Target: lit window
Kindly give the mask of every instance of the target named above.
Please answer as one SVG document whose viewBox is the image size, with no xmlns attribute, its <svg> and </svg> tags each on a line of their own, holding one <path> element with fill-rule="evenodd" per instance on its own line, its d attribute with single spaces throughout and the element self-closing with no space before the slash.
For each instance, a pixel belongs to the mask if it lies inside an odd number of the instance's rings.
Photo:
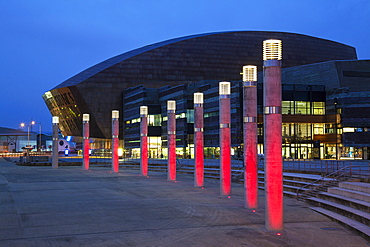
<svg viewBox="0 0 370 247">
<path fill-rule="evenodd" d="M 294 114 L 294 109 L 293 111 L 294 107 L 293 109 L 294 105 L 294 101 L 282 101 L 282 114 Z"/>
<path fill-rule="evenodd" d="M 354 132 L 355 132 L 355 128 L 345 127 L 343 129 L 343 133 Z"/>
<path fill-rule="evenodd" d="M 295 107 L 296 109 L 295 114 L 310 114 L 309 110 L 310 108 L 310 102 L 298 101 L 295 102 Z"/>
<path fill-rule="evenodd" d="M 155 115 L 148 115 L 148 125 L 151 126 L 161 126 L 161 115 L 159 114 Z"/>
<path fill-rule="evenodd" d="M 187 119 L 187 123 L 194 123 L 194 109 L 187 109 L 186 117 Z"/>
</svg>

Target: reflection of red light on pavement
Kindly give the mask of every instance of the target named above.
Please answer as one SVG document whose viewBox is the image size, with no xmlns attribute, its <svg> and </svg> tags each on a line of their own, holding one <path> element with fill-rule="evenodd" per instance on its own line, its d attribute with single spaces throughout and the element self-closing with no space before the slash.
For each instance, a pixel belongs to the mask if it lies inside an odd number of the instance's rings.
<svg viewBox="0 0 370 247">
<path fill-rule="evenodd" d="M 252 210 L 253 213 L 257 212 L 255 211 L 257 210 Z"/>
<path fill-rule="evenodd" d="M 281 236 L 283 234 L 281 233 L 276 233 L 277 236 Z"/>
</svg>

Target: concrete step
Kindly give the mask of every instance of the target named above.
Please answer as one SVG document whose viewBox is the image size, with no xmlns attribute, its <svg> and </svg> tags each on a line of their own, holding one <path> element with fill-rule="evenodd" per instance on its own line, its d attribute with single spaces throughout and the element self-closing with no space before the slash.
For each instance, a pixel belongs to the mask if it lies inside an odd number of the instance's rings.
<svg viewBox="0 0 370 247">
<path fill-rule="evenodd" d="M 318 198 L 331 201 L 334 202 L 339 203 L 346 206 L 360 210 L 364 212 L 370 213 L 370 203 L 365 201 L 356 199 L 341 195 L 333 193 L 332 194 L 329 190 L 328 192 L 321 192 L 318 194 Z"/>
<path fill-rule="evenodd" d="M 310 197 L 306 199 L 306 202 L 311 205 L 318 206 L 323 208 L 329 210 L 347 217 L 361 223 L 366 225 L 370 225 L 370 214 L 357 209 L 352 208 L 338 203 L 314 197 Z"/>
<path fill-rule="evenodd" d="M 349 189 L 346 189 L 338 187 L 333 187 L 328 189 L 328 192 L 335 194 L 336 194 L 359 200 L 370 202 L 370 193 L 360 192 L 362 191 L 357 191 Z"/>
<path fill-rule="evenodd" d="M 322 208 L 320 207 L 310 207 L 310 209 L 311 209 L 326 216 L 352 230 L 356 232 L 367 240 L 370 241 L 370 227 L 367 225 L 363 224 L 339 214 L 333 212 Z"/>
<path fill-rule="evenodd" d="M 301 187 L 299 187 L 288 185 L 283 184 L 283 191 L 284 195 L 295 198 L 297 194 L 297 189 L 299 188 Z M 265 188 L 265 183 L 262 181 L 258 181 L 258 186 L 262 189 L 264 190 Z M 303 190 L 307 190 L 309 189 L 305 189 Z"/>
<path fill-rule="evenodd" d="M 285 179 L 283 180 L 284 184 L 294 186 L 299 188 L 309 184 L 311 184 L 307 182 L 294 180 Z M 318 186 L 321 184 L 317 184 L 315 183 L 313 184 L 306 188 L 316 187 L 314 186 Z"/>
<path fill-rule="evenodd" d="M 283 190 L 285 191 L 289 191 L 295 193 L 297 193 L 297 190 L 301 188 L 304 191 L 306 191 L 310 189 L 308 188 L 302 188 L 300 187 L 302 186 L 298 186 L 286 185 L 284 181 L 283 183 Z"/>
<path fill-rule="evenodd" d="M 283 172 L 283 179 L 286 180 L 296 181 L 305 183 L 309 184 L 314 182 L 319 179 L 322 179 L 322 177 L 321 175 L 313 174 L 303 174 L 295 173 Z M 259 170 L 258 173 L 258 174 L 261 179 L 264 179 L 264 171 Z M 329 178 L 323 178 L 323 180 L 321 181 L 335 181 L 335 179 Z"/>
<path fill-rule="evenodd" d="M 344 189 L 348 189 L 362 192 L 369 193 L 370 195 L 370 183 L 356 182 L 341 182 L 340 184 L 339 182 L 339 187 Z"/>
</svg>

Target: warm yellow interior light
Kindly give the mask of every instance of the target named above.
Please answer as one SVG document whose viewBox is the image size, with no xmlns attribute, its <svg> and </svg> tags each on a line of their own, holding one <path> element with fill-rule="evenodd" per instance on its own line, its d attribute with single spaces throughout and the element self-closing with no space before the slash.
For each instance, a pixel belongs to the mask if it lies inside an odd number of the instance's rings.
<svg viewBox="0 0 370 247">
<path fill-rule="evenodd" d="M 123 148 L 118 148 L 118 156 L 122 157 L 123 155 Z"/>
</svg>

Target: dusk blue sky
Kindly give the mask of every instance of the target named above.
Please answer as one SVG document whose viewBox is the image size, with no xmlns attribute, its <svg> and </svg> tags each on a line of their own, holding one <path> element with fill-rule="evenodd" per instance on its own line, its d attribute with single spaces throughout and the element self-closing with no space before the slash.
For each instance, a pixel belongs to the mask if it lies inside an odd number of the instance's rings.
<svg viewBox="0 0 370 247">
<path fill-rule="evenodd" d="M 0 0 L 0 58 L 1 104 L 0 127 L 18 128 L 20 123 L 34 120 L 41 123 L 45 130 L 51 130 L 51 116 L 42 98 L 42 94 L 69 78 L 89 67 L 116 55 L 147 45 L 173 38 L 196 34 L 220 31 L 278 31 L 298 33 L 331 40 L 354 46 L 360 59 L 370 59 L 370 0 L 307 0 L 303 1 L 291 0 L 226 0 L 82 0 L 65 0 L 61 1 L 39 0 Z"/>
</svg>

